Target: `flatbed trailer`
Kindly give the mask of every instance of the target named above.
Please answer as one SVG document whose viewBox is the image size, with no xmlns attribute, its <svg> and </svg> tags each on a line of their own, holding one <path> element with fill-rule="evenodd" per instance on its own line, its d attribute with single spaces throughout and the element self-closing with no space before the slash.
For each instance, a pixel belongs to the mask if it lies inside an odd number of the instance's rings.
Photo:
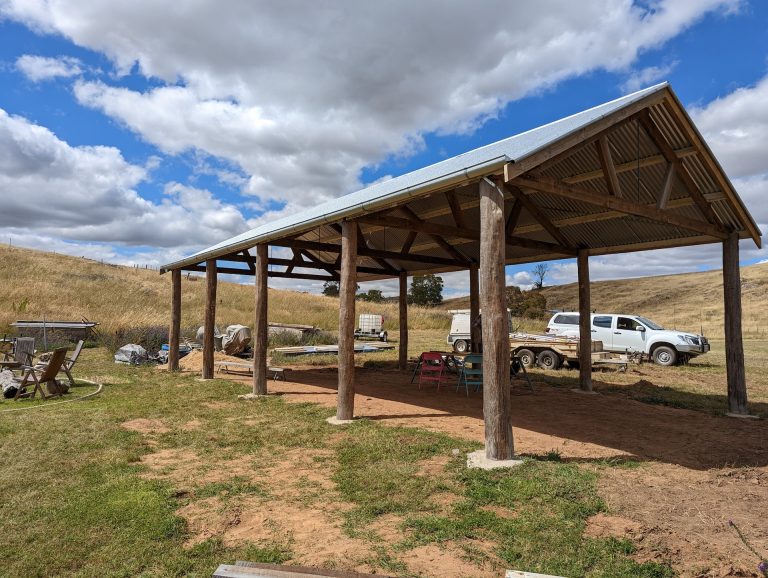
<svg viewBox="0 0 768 578">
<path fill-rule="evenodd" d="M 566 364 L 570 366 L 578 366 L 580 343 L 579 338 L 573 338 L 539 334 L 515 333 L 510 338 L 510 347 L 513 355 L 517 357 L 526 368 L 538 367 L 555 370 Z M 629 361 L 628 357 L 603 351 L 603 345 L 601 341 L 592 341 L 592 350 L 591 355 L 593 367 L 608 366 L 614 366 L 620 370 L 625 370 Z"/>
</svg>

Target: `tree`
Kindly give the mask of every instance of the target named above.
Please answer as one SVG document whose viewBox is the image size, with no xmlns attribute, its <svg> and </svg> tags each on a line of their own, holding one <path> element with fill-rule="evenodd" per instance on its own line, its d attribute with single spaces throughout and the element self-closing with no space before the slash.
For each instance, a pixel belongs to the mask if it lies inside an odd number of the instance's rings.
<svg viewBox="0 0 768 578">
<path fill-rule="evenodd" d="M 506 302 L 512 316 L 514 317 L 543 318 L 546 314 L 547 301 L 542 292 L 535 288 L 527 291 L 522 291 L 518 286 L 510 286 L 505 289 Z"/>
<path fill-rule="evenodd" d="M 432 274 L 420 276 L 414 276 L 408 296 L 408 302 L 412 304 L 426 306 L 435 306 L 441 304 L 443 300 L 442 293 L 444 284 L 442 278 Z"/>
<path fill-rule="evenodd" d="M 380 303 L 384 301 L 384 297 L 382 291 L 377 289 L 371 289 L 366 293 L 358 293 L 356 297 L 359 300 L 375 303 Z"/>
<path fill-rule="evenodd" d="M 548 273 L 549 269 L 549 265 L 545 263 L 540 263 L 534 267 L 532 273 L 534 277 L 534 287 L 537 289 L 542 289 L 544 285 L 545 278 Z"/>
<path fill-rule="evenodd" d="M 333 297 L 338 297 L 340 291 L 339 282 L 335 281 L 326 281 L 323 285 L 323 292 L 322 290 L 323 295 Z"/>
</svg>

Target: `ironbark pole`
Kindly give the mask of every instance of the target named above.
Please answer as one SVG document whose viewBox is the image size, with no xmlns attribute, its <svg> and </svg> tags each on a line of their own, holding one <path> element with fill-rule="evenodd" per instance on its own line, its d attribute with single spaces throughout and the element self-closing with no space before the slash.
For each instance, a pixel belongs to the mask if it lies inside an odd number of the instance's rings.
<svg viewBox="0 0 768 578">
<path fill-rule="evenodd" d="M 469 269 L 470 310 L 470 331 L 471 351 L 480 353 L 481 333 L 480 328 L 477 324 L 477 320 L 480 314 L 479 291 L 479 284 L 478 263 L 471 263 Z"/>
<path fill-rule="evenodd" d="M 169 343 L 168 366 L 169 370 L 174 371 L 179 369 L 180 319 L 181 321 L 181 270 L 175 269 L 171 271 L 172 291 L 171 321 L 169 335 Z"/>
<path fill-rule="evenodd" d="M 214 376 L 214 334 L 217 286 L 217 264 L 216 260 L 208 260 L 206 263 L 206 302 L 204 322 L 204 333 L 202 379 L 212 379 Z"/>
<path fill-rule="evenodd" d="M 266 363 L 268 336 L 268 247 L 265 243 L 256 246 L 255 271 L 255 318 L 254 323 L 255 329 L 253 350 L 254 354 L 253 363 L 253 395 L 267 395 L 267 367 Z"/>
<path fill-rule="evenodd" d="M 355 300 L 357 286 L 356 279 L 357 249 L 357 224 L 353 221 L 344 221 L 342 225 L 341 242 L 342 240 L 339 304 L 339 332 L 337 412 L 336 416 L 338 420 L 352 420 L 354 413 L 354 383 L 355 375 L 354 352 Z"/>
<path fill-rule="evenodd" d="M 481 227 L 480 250 L 480 298 L 482 309 L 483 377 L 483 404 L 485 427 L 486 455 L 489 460 L 505 460 L 514 458 L 511 412 L 509 323 L 506 310 L 505 289 L 505 237 L 504 196 L 498 188 L 485 181 L 480 181 L 480 219 Z"/>
<path fill-rule="evenodd" d="M 733 414 L 744 415 L 748 414 L 742 331 L 742 313 L 739 256 L 739 241 L 738 234 L 734 232 L 723 243 L 723 269 L 725 342 L 728 398 L 728 411 Z"/>
<path fill-rule="evenodd" d="M 408 317 L 407 294 L 407 284 L 408 274 L 404 270 L 399 276 L 399 349 L 398 368 L 401 370 L 407 370 L 408 348 Z"/>
<path fill-rule="evenodd" d="M 582 248 L 577 254 L 578 278 L 579 320 L 579 386 L 582 391 L 592 392 L 592 378 L 591 355 L 592 345 L 591 322 L 591 306 L 590 283 L 588 252 Z"/>
</svg>

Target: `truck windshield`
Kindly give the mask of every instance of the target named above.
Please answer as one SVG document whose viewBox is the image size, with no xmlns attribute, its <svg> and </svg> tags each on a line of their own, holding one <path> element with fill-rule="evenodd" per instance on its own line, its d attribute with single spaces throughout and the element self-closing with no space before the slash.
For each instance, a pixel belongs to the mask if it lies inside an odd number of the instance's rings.
<svg viewBox="0 0 768 578">
<path fill-rule="evenodd" d="M 663 330 L 663 327 L 646 318 L 639 316 L 636 319 L 645 325 L 649 328 L 653 330 Z"/>
</svg>

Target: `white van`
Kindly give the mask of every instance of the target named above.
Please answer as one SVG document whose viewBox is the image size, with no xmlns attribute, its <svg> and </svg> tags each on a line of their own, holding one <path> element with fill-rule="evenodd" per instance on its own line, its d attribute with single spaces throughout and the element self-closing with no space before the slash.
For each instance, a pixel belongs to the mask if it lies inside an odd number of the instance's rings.
<svg viewBox="0 0 768 578">
<path fill-rule="evenodd" d="M 705 336 L 665 329 L 647 318 L 635 315 L 609 314 L 593 313 L 591 317 L 591 332 L 593 341 L 602 341 L 604 350 L 618 353 L 635 352 L 642 352 L 659 365 L 670 366 L 709 351 L 711 346 Z M 547 327 L 547 333 L 567 337 L 579 337 L 579 312 L 561 312 L 553 315 Z"/>
<path fill-rule="evenodd" d="M 463 310 L 450 310 L 449 312 L 453 314 L 450 332 L 447 339 L 447 343 L 452 346 L 454 352 L 461 353 L 465 353 L 472 350 L 471 335 L 470 310 L 466 309 Z M 512 335 L 512 320 L 511 313 L 507 310 L 510 333 L 510 338 Z"/>
</svg>

